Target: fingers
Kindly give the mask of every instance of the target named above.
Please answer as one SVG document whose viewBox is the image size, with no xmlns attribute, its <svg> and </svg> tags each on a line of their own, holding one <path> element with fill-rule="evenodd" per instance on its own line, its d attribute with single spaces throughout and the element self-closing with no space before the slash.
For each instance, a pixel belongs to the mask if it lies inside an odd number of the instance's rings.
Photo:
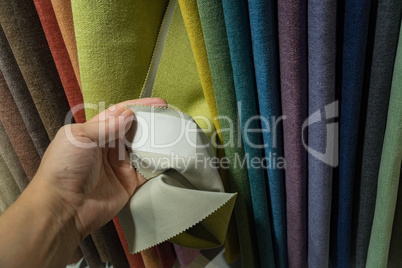
<svg viewBox="0 0 402 268">
<path fill-rule="evenodd" d="M 125 134 L 130 128 L 134 119 L 134 113 L 130 110 L 124 110 L 121 114 L 117 116 L 111 117 L 104 121 L 92 122 L 88 122 L 81 125 L 82 130 L 88 138 L 97 143 L 98 146 L 101 147 L 117 139 L 124 137 Z"/>
<path fill-rule="evenodd" d="M 140 99 L 130 100 L 116 104 L 110 107 L 104 111 L 93 117 L 92 119 L 88 120 L 88 122 L 93 122 L 104 121 L 111 117 L 113 117 L 117 116 L 121 114 L 126 110 L 125 106 L 132 104 L 137 104 L 151 106 L 167 106 L 167 105 L 166 101 L 160 98 L 142 98 L 144 99 Z"/>
</svg>

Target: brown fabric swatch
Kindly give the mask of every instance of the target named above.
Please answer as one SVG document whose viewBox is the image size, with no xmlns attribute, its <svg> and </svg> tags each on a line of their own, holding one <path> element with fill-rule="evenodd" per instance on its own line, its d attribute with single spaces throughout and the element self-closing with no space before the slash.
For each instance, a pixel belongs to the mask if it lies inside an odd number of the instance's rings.
<svg viewBox="0 0 402 268">
<path fill-rule="evenodd" d="M 74 264 L 81 260 L 83 257 L 83 255 L 80 247 L 77 247 L 73 254 L 73 255 L 69 263 L 70 264 Z"/>
<path fill-rule="evenodd" d="M 157 252 L 156 247 L 152 247 L 143 251 L 141 251 L 141 255 L 146 268 L 162 268 L 162 264 L 160 260 Z"/>
<path fill-rule="evenodd" d="M 91 234 L 93 241 L 100 257 L 101 261 L 105 263 L 110 261 L 108 253 L 106 250 L 105 244 L 104 244 L 100 230 L 100 229 L 93 231 Z"/>
<path fill-rule="evenodd" d="M 0 28 L 0 69 L 17 106 L 29 134 L 40 156 L 42 157 L 50 141 L 41 119 L 33 101 L 24 79 L 21 73 L 7 40 L 1 27 Z"/>
<path fill-rule="evenodd" d="M 113 222 L 114 221 L 110 221 L 102 227 L 100 229 L 102 237 L 104 243 L 111 262 L 114 268 L 122 268 L 129 267 L 129 263 L 128 262 L 121 243 Z"/>
<path fill-rule="evenodd" d="M 16 153 L 6 132 L 2 123 L 0 121 L 0 154 L 15 180 L 16 183 L 21 192 L 25 189 L 29 182 L 29 181 L 20 162 Z"/>
<path fill-rule="evenodd" d="M 29 180 L 31 180 L 34 176 L 40 163 L 40 157 L 26 128 L 17 107 L 5 81 L 2 73 L 0 71 L 0 119 L 20 161 Z"/>
<path fill-rule="evenodd" d="M 76 40 L 75 35 L 71 2 L 70 0 L 51 0 L 52 5 L 58 22 L 63 39 L 69 55 L 77 80 L 81 87 L 81 81 L 80 77 L 78 60 Z"/>
<path fill-rule="evenodd" d="M 82 252 L 87 263 L 89 267 L 90 268 L 97 268 L 101 267 L 102 263 L 99 255 L 96 248 L 91 236 L 92 235 L 88 235 L 79 245 Z"/>
<path fill-rule="evenodd" d="M 59 128 L 63 125 L 65 116 L 69 110 L 69 106 L 56 68 L 44 34 L 33 2 L 21 0 L 10 1 L 6 0 L 0 0 L 0 22 L 28 88 L 30 92 L 50 139 L 54 137 Z"/>
<path fill-rule="evenodd" d="M 67 50 L 64 42 L 61 37 L 62 35 L 50 0 L 34 0 L 35 5 L 45 34 L 57 69 L 66 95 L 70 106 L 70 108 L 77 107 L 77 105 L 83 104 L 83 96 L 79 85 Z M 85 112 L 83 108 L 75 111 L 73 115 L 76 122 L 82 123 L 85 122 Z"/>
</svg>

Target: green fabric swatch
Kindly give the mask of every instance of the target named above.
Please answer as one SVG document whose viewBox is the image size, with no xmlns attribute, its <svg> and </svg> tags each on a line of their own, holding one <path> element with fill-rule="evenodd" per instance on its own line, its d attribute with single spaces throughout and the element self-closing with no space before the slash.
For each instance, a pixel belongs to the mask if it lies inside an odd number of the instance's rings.
<svg viewBox="0 0 402 268">
<path fill-rule="evenodd" d="M 366 267 L 387 267 L 387 263 L 397 198 L 399 181 L 401 169 L 402 153 L 402 83 L 402 29 L 400 29 L 397 53 L 394 68 L 390 99 L 388 110 L 387 121 L 378 179 L 376 206 L 371 234 Z"/>
<path fill-rule="evenodd" d="M 152 92 L 152 97 L 159 97 L 164 99 L 169 104 L 170 108 L 177 109 L 193 117 L 196 122 L 209 137 L 215 130 L 206 100 L 204 94 L 190 42 L 181 13 L 179 5 L 176 4 L 162 53 Z"/>
<path fill-rule="evenodd" d="M 258 257 L 255 233 L 249 183 L 246 169 L 235 164 L 236 159 L 243 159 L 245 155 L 243 147 L 238 145 L 238 115 L 231 62 L 229 52 L 225 23 L 223 15 L 222 3 L 219 1 L 197 0 L 198 7 L 207 50 L 218 111 L 223 138 L 226 156 L 229 160 L 229 174 L 231 191 L 238 192 L 237 200 L 235 206 L 235 215 L 238 227 L 239 238 L 242 262 L 242 267 L 258 267 Z M 235 144 L 229 144 L 231 140 Z"/>
<path fill-rule="evenodd" d="M 120 0 L 119 1 L 99 0 L 85 1 L 71 0 L 78 54 L 84 102 L 98 105 L 91 108 L 86 104 L 86 118 L 89 119 L 112 104 L 139 97 L 145 79 L 162 18 L 167 5 L 168 0 L 142 1 Z M 105 102 L 105 105 L 98 106 L 99 102 Z"/>
</svg>

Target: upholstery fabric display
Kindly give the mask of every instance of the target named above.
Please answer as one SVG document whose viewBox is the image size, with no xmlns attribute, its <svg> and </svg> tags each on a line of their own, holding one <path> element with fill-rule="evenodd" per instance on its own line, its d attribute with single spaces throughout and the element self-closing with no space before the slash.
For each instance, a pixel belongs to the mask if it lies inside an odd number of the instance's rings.
<svg viewBox="0 0 402 268">
<path fill-rule="evenodd" d="M 361 99 L 363 89 L 363 85 L 368 28 L 370 8 L 370 1 L 366 0 L 357 2 L 346 0 L 344 8 L 343 37 L 343 47 L 337 49 L 342 50 L 342 62 L 341 90 L 340 115 L 339 175 L 339 179 L 335 180 L 339 183 L 339 189 L 333 196 L 332 216 L 333 214 L 331 229 L 333 226 L 331 241 L 331 261 L 334 267 L 349 267 L 351 259 L 351 240 L 353 190 L 356 161 L 356 156 L 358 137 Z"/>
<path fill-rule="evenodd" d="M 128 267 L 129 265 L 120 240 L 115 228 L 113 221 L 110 221 L 99 229 L 103 243 L 107 252 L 110 261 L 113 266 L 117 268 L 122 267 L 120 268 Z"/>
<path fill-rule="evenodd" d="M 29 181 L 15 151 L 7 134 L 1 122 L 0 123 L 0 154 L 8 168 L 21 192 L 25 189 L 29 182 Z"/>
<path fill-rule="evenodd" d="M 289 267 L 305 267 L 307 264 L 307 210 L 306 206 L 307 196 L 307 163 L 306 161 L 307 155 L 302 143 L 302 126 L 307 114 L 307 16 L 307 5 L 306 1 L 300 0 L 285 0 L 278 2 L 278 19 L 280 70 L 282 113 L 286 117 L 283 122 L 284 156 L 286 160 L 286 167 L 285 171 L 286 181 L 287 236 L 288 254 Z"/>
<path fill-rule="evenodd" d="M 396 207 L 394 218 L 392 233 L 389 252 L 388 261 L 388 266 L 392 268 L 402 267 L 402 256 L 400 253 L 402 246 L 402 189 L 401 185 L 402 180 L 401 179 L 402 177 L 400 174 L 399 184 L 398 197 Z"/>
<path fill-rule="evenodd" d="M 271 118 L 277 120 L 281 115 L 278 54 L 277 6 L 275 1 L 261 1 L 249 0 L 248 4 L 250 24 L 257 91 L 258 95 L 259 112 L 265 122 L 268 121 L 268 125 L 261 122 L 261 127 L 271 130 L 263 132 L 263 136 L 265 155 L 266 159 L 271 159 L 276 156 L 279 160 L 283 155 L 282 124 L 274 125 Z M 267 169 L 269 189 L 269 193 L 272 215 L 272 226 L 273 242 L 275 257 L 275 263 L 277 267 L 287 267 L 287 247 L 286 224 L 285 190 L 284 181 L 284 169 L 272 164 Z"/>
<path fill-rule="evenodd" d="M 139 123 L 131 129 L 132 140 L 130 137 L 132 164 L 148 181 L 140 188 L 118 215 L 130 249 L 130 253 L 136 253 L 167 240 L 182 246 L 201 249 L 217 247 L 223 244 L 226 235 L 226 231 L 235 199 L 235 194 L 223 193 L 223 186 L 218 173 L 216 169 L 210 166 L 198 165 L 196 161 L 205 161 L 215 154 L 207 136 L 198 127 L 191 117 L 187 115 L 172 109 L 137 105 L 131 105 L 127 107 L 134 112 Z M 151 146 L 150 132 L 155 134 L 154 140 L 156 144 L 169 145 L 163 149 L 157 149 Z M 187 124 L 187 128 L 195 130 L 191 134 L 180 128 Z M 175 215 L 175 218 L 180 218 L 179 223 L 166 215 Z M 156 129 L 149 129 L 151 122 L 151 115 Z M 178 132 L 184 131 L 188 139 L 183 136 L 177 136 Z M 159 161 L 163 161 L 164 165 L 158 165 Z M 158 131 L 159 127 L 165 131 Z"/>
<path fill-rule="evenodd" d="M 88 105 L 84 111 L 88 120 L 112 104 L 139 97 L 147 72 L 158 31 L 167 4 L 166 0 L 151 1 L 132 1 L 128 0 L 118 1 L 101 0 L 97 1 L 85 1 L 71 0 L 74 22 L 74 27 L 77 45 L 82 90 L 84 101 Z"/>
<path fill-rule="evenodd" d="M 176 255 L 180 265 L 186 267 L 190 265 L 200 253 L 200 250 L 198 249 L 192 249 L 183 247 L 173 244 Z"/>
<path fill-rule="evenodd" d="M 235 206 L 235 215 L 238 231 L 239 240 L 242 264 L 244 267 L 257 266 L 259 262 L 258 252 L 254 250 L 257 244 L 252 211 L 252 206 L 249 182 L 246 170 L 234 165 L 236 156 L 241 159 L 245 156 L 244 150 L 242 146 L 238 146 L 237 142 L 240 137 L 237 137 L 238 129 L 237 117 L 238 113 L 234 86 L 233 75 L 226 32 L 225 22 L 223 16 L 222 4 L 218 1 L 212 1 L 198 0 L 197 2 L 210 67 L 214 90 L 219 115 L 225 119 L 220 119 L 223 141 L 225 145 L 225 154 L 229 162 L 230 191 L 238 193 L 237 200 Z M 230 144 L 232 137 L 235 144 Z M 230 135 L 234 133 L 233 137 Z"/>
<path fill-rule="evenodd" d="M 32 180 L 40 163 L 40 157 L 27 130 L 12 96 L 1 72 L 0 73 L 0 119 L 18 157 L 20 162 L 29 180 Z"/>
<path fill-rule="evenodd" d="M 76 79 L 81 87 L 81 81 L 80 77 L 78 60 L 76 39 L 75 37 L 73 17 L 71 4 L 71 0 L 51 0 L 52 5 L 60 30 L 63 39 L 70 58 L 71 63 L 73 67 Z"/>
<path fill-rule="evenodd" d="M 386 126 L 383 144 L 379 171 L 378 175 L 377 194 L 375 209 L 367 257 L 367 267 L 386 267 L 388 258 L 395 211 L 397 200 L 398 188 L 401 170 L 402 156 L 402 96 L 402 32 L 400 28 L 398 45 L 393 74 Z"/>
<path fill-rule="evenodd" d="M 222 144 L 222 134 L 218 117 L 218 113 L 209 64 L 205 43 L 204 39 L 196 0 L 178 0 L 185 26 L 187 30 L 198 71 L 199 76 L 209 110 L 214 125 L 218 135 L 210 138 L 215 141 L 218 140 L 218 144 Z M 236 223 L 233 216 L 229 224 L 225 246 L 225 258 L 230 263 L 234 262 L 239 257 L 240 253 Z M 223 169 L 220 169 L 220 173 L 226 192 L 230 189 L 227 170 Z M 220 148 L 217 152 L 220 158 L 224 157 L 224 149 Z"/>
<path fill-rule="evenodd" d="M 113 219 L 114 224 L 122 245 L 127 259 L 129 263 L 130 267 L 144 267 L 144 264 L 140 253 L 134 254 L 130 254 L 129 252 L 128 245 L 118 218 L 116 215 Z"/>
<path fill-rule="evenodd" d="M 398 35 L 402 10 L 402 1 L 384 1 L 382 0 L 378 2 L 376 14 L 376 22 L 372 55 L 371 69 L 368 89 L 364 89 L 368 94 L 367 108 L 361 111 L 362 115 L 360 119 L 365 120 L 364 138 L 358 192 L 359 196 L 357 213 L 353 213 L 357 222 L 356 235 L 352 238 L 355 243 L 355 255 L 354 260 L 356 267 L 365 267 L 375 206 L 377 187 L 377 182 L 381 159 L 381 153 L 387 119 L 388 105 L 396 50 L 398 42 Z"/>
<path fill-rule="evenodd" d="M 308 75 L 309 79 L 308 92 L 309 111 L 308 128 L 308 147 L 319 154 L 308 153 L 308 267 L 328 267 L 329 263 L 330 233 L 332 190 L 333 168 L 337 163 L 335 146 L 338 146 L 338 129 L 335 124 L 329 125 L 327 120 L 337 116 L 338 102 L 335 103 L 336 37 L 336 15 L 337 3 L 333 0 L 321 1 L 316 0 L 308 2 Z"/>
<path fill-rule="evenodd" d="M 0 174 L 1 178 L 0 183 L 0 209 L 4 212 L 8 207 L 14 203 L 21 193 L 21 192 L 16 183 L 14 179 L 3 158 L 0 155 Z"/>
<path fill-rule="evenodd" d="M 1 12 L 0 15 L 0 22 L 14 55 L 26 83 L 48 134 L 51 140 L 62 125 L 63 126 L 65 117 L 69 110 L 68 103 L 50 51 L 33 2 L 20 0 L 14 1 L 1 0 L 0 5 Z"/>
<path fill-rule="evenodd" d="M 70 108 L 77 107 L 77 105 L 83 104 L 83 99 L 80 87 L 77 80 L 67 49 L 62 38 L 59 37 L 62 37 L 52 5 L 51 0 L 35 0 L 34 2 L 47 40 L 57 69 L 66 95 L 70 106 Z M 72 114 L 76 122 L 81 123 L 85 122 L 85 118 L 84 107 L 82 107 Z"/>
<path fill-rule="evenodd" d="M 262 148 L 255 147 L 263 144 L 261 133 L 255 132 L 248 132 L 247 129 L 256 129 L 260 128 L 260 121 L 250 119 L 259 115 L 258 103 L 256 90 L 251 42 L 251 36 L 248 23 L 249 19 L 247 9 L 247 1 L 243 0 L 234 2 L 229 0 L 223 0 L 222 3 L 233 73 L 234 83 L 237 103 L 239 108 L 240 128 L 242 131 L 243 144 L 245 153 L 250 159 L 263 159 L 263 153 Z M 266 174 L 262 166 L 253 167 L 249 163 L 247 166 L 252 202 L 255 228 L 257 234 L 257 242 L 261 267 L 275 267 L 271 230 L 271 222 L 268 207 L 268 200 L 266 188 Z"/>
<path fill-rule="evenodd" d="M 42 157 L 50 141 L 44 126 L 27 87 L 7 40 L 2 29 L 0 27 L 0 69 L 16 104 L 19 112 L 30 136 L 38 153 Z"/>
<path fill-rule="evenodd" d="M 155 248 L 157 252 L 159 258 L 163 268 L 168 268 L 173 267 L 174 264 L 176 260 L 176 254 L 173 246 L 172 243 L 168 242 L 163 242 L 165 243 L 158 244 Z"/>
</svg>

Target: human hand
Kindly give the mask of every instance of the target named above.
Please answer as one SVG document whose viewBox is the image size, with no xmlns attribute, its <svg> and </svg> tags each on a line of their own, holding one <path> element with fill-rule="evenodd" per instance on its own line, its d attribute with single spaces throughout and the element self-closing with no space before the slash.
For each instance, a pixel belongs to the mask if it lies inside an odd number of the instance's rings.
<svg viewBox="0 0 402 268">
<path fill-rule="evenodd" d="M 105 224 L 119 212 L 133 194 L 136 188 L 145 182 L 144 178 L 131 167 L 128 154 L 125 150 L 123 139 L 125 134 L 131 126 L 134 116 L 131 110 L 126 110 L 125 106 L 129 104 L 137 104 L 157 106 L 166 106 L 166 101 L 156 98 L 149 98 L 124 102 L 116 105 L 106 110 L 85 123 L 68 125 L 61 128 L 47 150 L 36 175 L 34 179 L 46 189 L 48 193 L 54 196 L 70 214 L 74 216 L 76 228 L 81 239 L 94 230 Z"/>
</svg>

